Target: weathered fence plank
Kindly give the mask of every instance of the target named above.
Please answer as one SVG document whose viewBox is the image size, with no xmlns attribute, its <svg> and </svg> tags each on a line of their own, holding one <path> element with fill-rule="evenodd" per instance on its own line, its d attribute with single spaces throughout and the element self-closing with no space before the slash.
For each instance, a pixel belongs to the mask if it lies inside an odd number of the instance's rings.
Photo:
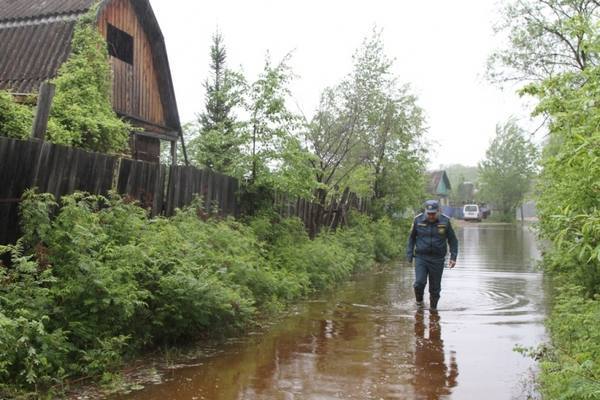
<svg viewBox="0 0 600 400">
<path fill-rule="evenodd" d="M 135 200 L 153 216 L 160 215 L 172 216 L 176 209 L 190 204 L 197 195 L 202 198 L 206 212 L 211 214 L 216 207 L 220 216 L 240 216 L 239 182 L 234 178 L 206 169 L 199 169 L 189 166 L 168 166 L 82 150 L 37 140 L 20 140 L 0 137 L 0 244 L 14 242 L 18 236 L 18 204 L 24 191 L 35 187 L 41 192 L 51 193 L 57 198 L 78 191 L 106 195 L 113 189 L 125 197 Z M 300 198 L 291 197 L 286 193 L 272 193 L 273 208 L 283 217 L 295 216 L 301 219 L 310 235 L 314 236 L 324 227 L 335 229 L 346 222 L 346 214 L 351 207 L 365 212 L 369 204 L 346 189 L 339 198 L 332 198 L 326 206 Z"/>
<path fill-rule="evenodd" d="M 121 194 L 129 197 L 138 201 L 142 207 L 150 211 L 151 215 L 154 216 L 161 214 L 163 210 L 166 175 L 166 168 L 164 165 L 129 159 L 122 159 L 118 173 L 117 191 Z"/>
<path fill-rule="evenodd" d="M 32 130 L 32 137 L 38 139 L 43 140 L 45 136 L 47 128 L 52 103 L 55 92 L 55 88 L 54 84 L 47 82 L 43 82 L 40 87 Z"/>
<path fill-rule="evenodd" d="M 41 192 L 51 193 L 57 198 L 75 191 L 84 191 L 96 194 L 106 195 L 111 188 L 112 172 L 116 161 L 116 157 L 48 143 L 39 141 L 24 141 L 0 137 L 0 243 L 14 242 L 18 234 L 18 202 L 25 190 L 31 188 L 37 188 Z"/>
</svg>

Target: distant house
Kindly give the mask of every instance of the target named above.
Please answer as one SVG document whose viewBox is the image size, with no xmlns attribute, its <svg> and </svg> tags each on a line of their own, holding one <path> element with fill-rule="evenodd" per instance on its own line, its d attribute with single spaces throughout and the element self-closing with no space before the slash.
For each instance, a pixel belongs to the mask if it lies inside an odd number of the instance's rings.
<svg viewBox="0 0 600 400">
<path fill-rule="evenodd" d="M 433 171 L 428 173 L 427 180 L 427 191 L 430 196 L 434 199 L 438 200 L 441 206 L 449 206 L 449 197 L 451 189 L 451 185 L 448 177 L 445 170 L 439 170 L 437 171 Z"/>
<path fill-rule="evenodd" d="M 141 130 L 132 133 L 130 144 L 133 158 L 158 163 L 160 152 L 160 141 L 167 141 L 174 145 L 180 136 L 181 128 L 164 40 L 159 26 L 148 0 L 101 0 L 98 7 L 97 22 L 98 29 L 107 41 L 113 74 L 113 86 L 112 101 L 115 112 Z M 71 48 L 71 41 L 76 23 L 98 0 L 0 0 L 0 89 L 9 90 L 16 94 L 26 94 L 36 92 L 42 83 L 56 76 L 59 68 L 68 58 Z"/>
</svg>

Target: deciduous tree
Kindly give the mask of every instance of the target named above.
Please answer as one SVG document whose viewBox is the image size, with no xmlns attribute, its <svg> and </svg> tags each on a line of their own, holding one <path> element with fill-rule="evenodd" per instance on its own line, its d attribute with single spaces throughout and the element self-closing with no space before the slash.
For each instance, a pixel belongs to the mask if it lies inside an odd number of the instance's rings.
<svg viewBox="0 0 600 400">
<path fill-rule="evenodd" d="M 506 4 L 503 11 L 503 18 L 497 27 L 497 32 L 507 33 L 508 41 L 506 46 L 493 53 L 489 60 L 488 77 L 495 81 L 517 80 L 522 81 L 539 81 L 562 72 L 583 70 L 600 62 L 597 52 L 590 48 L 590 44 L 599 41 L 597 26 L 600 21 L 600 2 L 595 0 L 514 0 Z"/>
<path fill-rule="evenodd" d="M 513 119 L 502 125 L 498 125 L 496 129 L 496 135 L 486 152 L 486 158 L 479 165 L 479 176 L 481 188 L 481 198 L 495 206 L 500 213 L 503 220 L 508 221 L 514 219 L 515 210 L 520 205 L 531 186 L 532 180 L 536 174 L 537 149 L 531 141 L 525 137 L 524 132 Z"/>
<path fill-rule="evenodd" d="M 355 52 L 353 70 L 340 84 L 324 91 L 317 112 L 308 125 L 307 140 L 317 159 L 315 163 L 316 177 L 322 188 L 318 199 L 324 202 L 327 192 L 348 186 L 362 195 L 375 198 L 382 208 L 388 208 L 393 204 L 401 208 L 413 202 L 409 193 L 417 193 L 421 197 L 423 183 L 420 177 L 425 163 L 425 154 L 422 137 L 426 129 L 424 114 L 407 85 L 400 85 L 392 71 L 393 61 L 385 55 L 381 32 L 374 29 L 373 33 L 364 40 L 362 46 Z M 404 195 L 405 202 L 399 201 Z"/>
</svg>

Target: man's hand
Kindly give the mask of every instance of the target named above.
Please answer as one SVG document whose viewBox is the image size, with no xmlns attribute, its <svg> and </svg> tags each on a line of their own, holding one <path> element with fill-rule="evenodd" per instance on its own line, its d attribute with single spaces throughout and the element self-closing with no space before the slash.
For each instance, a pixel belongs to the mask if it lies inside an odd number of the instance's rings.
<svg viewBox="0 0 600 400">
<path fill-rule="evenodd" d="M 449 263 L 449 268 L 452 269 L 456 266 L 456 261 L 454 260 L 450 260 Z"/>
</svg>

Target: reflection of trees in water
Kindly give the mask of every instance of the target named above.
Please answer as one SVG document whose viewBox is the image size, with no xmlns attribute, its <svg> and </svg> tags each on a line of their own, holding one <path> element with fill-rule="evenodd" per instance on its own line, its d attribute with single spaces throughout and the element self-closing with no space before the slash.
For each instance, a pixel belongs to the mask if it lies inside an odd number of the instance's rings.
<svg viewBox="0 0 600 400">
<path fill-rule="evenodd" d="M 403 318 L 396 315 L 397 310 L 391 306 L 393 300 L 405 296 L 407 300 L 410 293 L 396 284 L 391 284 L 389 275 L 369 276 L 346 291 L 342 290 L 334 306 L 320 303 L 309 306 L 309 319 L 304 319 L 289 330 L 291 341 L 282 334 L 277 335 L 273 348 L 267 346 L 267 339 L 261 346 L 261 351 L 252 360 L 259 360 L 251 380 L 240 386 L 237 398 L 253 399 L 278 398 L 285 393 L 309 397 L 335 397 L 343 393 L 345 398 L 357 399 L 397 397 L 412 389 L 409 367 L 412 363 L 412 353 L 408 352 L 412 344 L 412 318 Z"/>
<path fill-rule="evenodd" d="M 368 375 L 368 363 L 373 356 L 370 352 L 353 352 L 357 348 L 368 348 L 375 336 L 375 325 L 362 323 L 371 310 L 358 308 L 347 302 L 340 302 L 331 310 L 324 304 L 312 304 L 306 318 L 295 320 L 297 323 L 282 332 L 265 335 L 256 353 L 249 357 L 243 357 L 244 364 L 253 363 L 254 371 L 247 374 L 251 379 L 234 383 L 238 386 L 238 394 L 233 398 L 274 398 L 284 393 L 335 393 L 341 391 L 354 384 L 359 386 Z M 318 320 L 317 316 L 326 318 Z M 302 336 L 297 335 L 304 332 Z"/>
<path fill-rule="evenodd" d="M 515 223 L 515 225 L 497 225 L 486 226 L 468 225 L 459 231 L 459 238 L 461 259 L 465 258 L 483 261 L 483 265 L 494 270 L 511 270 L 516 269 L 523 270 L 523 265 L 533 265 L 532 261 L 540 257 L 535 235 L 530 228 Z"/>
<path fill-rule="evenodd" d="M 414 382 L 415 392 L 419 394 L 419 397 L 429 400 L 434 400 L 451 393 L 451 389 L 457 385 L 458 368 L 457 366 L 455 352 L 450 352 L 449 367 L 446 363 L 443 341 L 441 337 L 441 331 L 440 318 L 439 314 L 434 312 L 430 313 L 428 324 L 428 335 L 426 335 L 426 328 L 424 314 L 423 310 L 418 310 L 415 316 L 415 336 L 416 340 L 415 351 L 415 365 Z"/>
</svg>

